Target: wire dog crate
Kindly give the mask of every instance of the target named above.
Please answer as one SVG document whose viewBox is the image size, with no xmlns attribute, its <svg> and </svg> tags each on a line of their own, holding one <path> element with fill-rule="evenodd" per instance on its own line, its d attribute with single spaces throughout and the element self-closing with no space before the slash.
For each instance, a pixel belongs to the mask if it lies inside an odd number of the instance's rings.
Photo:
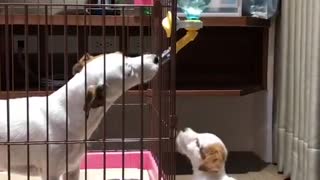
<svg viewBox="0 0 320 180">
<path fill-rule="evenodd" d="M 14 1 L 0 0 L 0 160 L 6 163 L 0 163 L 0 179 L 16 180 L 29 179 L 55 180 L 51 174 L 51 161 L 61 159 L 60 165 L 64 167 L 63 178 L 71 180 L 78 179 L 175 179 L 175 138 L 176 134 L 175 97 L 175 52 L 171 51 L 171 61 L 165 64 L 161 63 L 161 53 L 170 46 L 175 50 L 175 32 L 169 40 L 165 35 L 161 27 L 161 21 L 165 16 L 167 11 L 176 12 L 176 1 L 162 0 L 147 1 L 143 0 L 128 1 L 58 0 L 34 0 Z M 136 57 L 148 53 L 156 54 L 160 57 L 159 68 L 156 76 L 149 83 L 144 83 L 144 71 L 142 67 L 140 83 L 127 91 L 124 86 L 127 79 L 122 79 L 121 97 L 117 99 L 109 109 L 103 112 L 93 134 L 88 135 L 88 127 L 91 110 L 82 117 L 85 137 L 78 139 L 72 139 L 70 129 L 72 125 L 73 101 L 83 98 L 86 105 L 87 97 L 74 97 L 68 88 L 72 88 L 71 81 L 79 75 L 73 75 L 73 68 L 83 56 L 84 60 L 85 92 L 88 93 L 89 89 L 87 82 L 89 64 L 96 60 L 89 61 L 87 53 L 93 56 L 111 53 L 117 51 L 122 51 L 122 77 L 125 77 L 125 56 Z M 64 93 L 65 109 L 63 124 L 56 122 L 51 112 L 52 106 L 51 97 L 58 91 Z M 77 167 L 73 168 L 76 159 L 68 150 L 75 147 L 84 148 L 84 152 Z M 38 96 L 41 102 L 38 108 L 42 109 L 43 117 L 39 115 L 39 120 L 33 121 L 34 109 Z M 43 126 L 43 137 L 39 139 L 33 137 L 33 126 Z M 51 138 L 51 132 L 55 128 L 60 128 L 64 138 L 56 140 Z M 53 155 L 54 147 L 61 147 L 61 151 L 65 152 L 62 158 Z M 66 174 L 77 168 L 81 169 L 79 177 Z M 37 160 L 45 162 L 40 168 L 34 164 L 37 155 L 43 159 Z M 20 129 L 22 138 L 13 137 Z M 106 55 L 102 55 L 104 63 L 113 59 L 106 59 Z M 107 109 L 106 101 L 99 108 Z M 42 152 L 39 148 L 45 148 L 44 154 L 34 152 Z M 15 103 L 16 98 L 24 103 Z M 145 62 L 145 58 L 141 58 L 141 65 Z M 21 152 L 21 159 L 15 152 Z M 24 151 L 19 151 L 22 146 Z M 17 116 L 19 121 L 15 120 Z"/>
</svg>

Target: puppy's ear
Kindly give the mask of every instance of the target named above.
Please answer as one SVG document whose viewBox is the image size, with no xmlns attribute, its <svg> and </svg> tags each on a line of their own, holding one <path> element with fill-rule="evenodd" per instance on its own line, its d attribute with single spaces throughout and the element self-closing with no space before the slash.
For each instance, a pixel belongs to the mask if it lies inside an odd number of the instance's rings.
<svg viewBox="0 0 320 180">
<path fill-rule="evenodd" d="M 223 167 L 225 163 L 227 156 L 227 154 L 225 150 L 223 145 L 219 144 L 214 144 L 205 148 L 201 148 L 200 153 L 203 160 L 202 161 L 201 165 L 199 166 L 199 170 L 207 172 L 216 173 L 218 173 Z"/>
<path fill-rule="evenodd" d="M 87 89 L 86 100 L 85 100 L 86 102 L 84 106 L 83 110 L 88 113 L 89 112 L 91 108 L 96 108 L 100 107 L 104 105 L 105 97 L 105 90 L 103 85 L 98 85 L 100 86 L 91 86 Z"/>
</svg>

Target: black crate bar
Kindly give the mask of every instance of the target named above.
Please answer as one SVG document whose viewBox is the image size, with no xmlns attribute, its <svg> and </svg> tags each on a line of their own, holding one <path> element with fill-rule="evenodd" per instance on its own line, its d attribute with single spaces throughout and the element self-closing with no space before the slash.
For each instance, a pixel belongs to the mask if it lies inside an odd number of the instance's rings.
<svg viewBox="0 0 320 180">
<path fill-rule="evenodd" d="M 38 87 L 38 91 L 42 90 L 41 89 L 41 55 L 40 50 L 41 52 L 40 45 L 40 39 L 41 41 L 40 34 L 40 14 L 39 10 L 40 6 L 38 4 L 37 9 L 38 20 L 37 31 L 37 53 L 38 51 L 37 56 L 37 75 L 38 83 L 37 81 Z"/>
<path fill-rule="evenodd" d="M 171 5 L 172 19 L 172 23 L 173 25 L 171 31 L 172 36 L 170 40 L 171 49 L 170 56 L 171 54 L 170 71 L 170 101 L 169 99 L 170 113 L 169 134 L 171 147 L 170 151 L 171 155 L 170 157 L 172 161 L 172 165 L 169 172 L 172 177 L 171 179 L 175 180 L 176 178 L 174 173 L 176 172 L 176 160 L 175 156 L 176 148 L 175 141 L 177 133 L 177 121 L 178 121 L 176 113 L 176 50 L 175 52 L 176 46 L 176 42 L 177 40 L 175 35 L 176 33 L 176 26 L 175 26 L 177 18 L 177 0 L 171 0 Z"/>
<path fill-rule="evenodd" d="M 122 22 L 121 31 L 122 42 L 121 47 L 123 55 L 122 56 L 122 97 L 121 101 L 122 105 L 122 116 L 121 114 L 122 122 L 122 129 L 121 127 L 122 136 L 121 134 L 122 140 L 122 145 L 121 143 L 122 149 L 122 179 L 125 179 L 125 150 L 126 152 L 125 145 L 126 147 L 125 140 L 125 135 L 126 137 L 125 130 L 125 123 L 126 115 L 125 117 L 126 109 L 125 104 L 126 100 L 125 95 L 125 56 L 127 53 L 126 49 L 127 37 L 125 34 L 126 34 L 125 19 L 124 13 L 123 13 L 121 18 Z M 124 12 L 125 9 L 124 7 L 121 7 L 121 11 Z"/>
<path fill-rule="evenodd" d="M 85 157 L 84 155 L 85 161 L 85 180 L 89 179 L 88 178 L 87 166 L 88 160 L 87 154 L 88 150 L 88 145 L 87 143 L 88 139 L 87 135 L 88 127 L 87 120 L 89 113 L 87 110 L 85 113 L 85 132 L 85 142 L 87 142 L 83 145 L 85 145 Z M 87 19 L 87 15 L 85 12 L 84 17 L 84 45 L 85 53 L 89 52 L 88 51 L 88 42 L 89 44 L 88 37 L 88 32 Z M 84 71 L 85 73 L 85 92 L 87 92 L 87 65 L 86 67 L 87 61 L 85 61 Z M 87 99 L 88 98 L 84 97 L 85 99 L 85 104 L 88 104 Z M 86 7 L 84 7 L 84 10 L 86 10 Z M 85 55 L 85 59 L 87 58 Z"/>
<path fill-rule="evenodd" d="M 140 179 L 143 180 L 144 160 L 143 156 L 144 146 L 143 140 L 144 138 L 144 86 L 143 88 L 144 80 L 143 82 L 144 76 L 144 65 L 143 67 L 144 61 L 144 55 L 143 57 L 144 51 L 144 28 L 143 24 L 144 20 L 143 15 L 143 8 L 139 8 L 140 15 L 141 19 L 139 29 L 140 42 L 141 44 L 139 52 L 141 56 L 141 82 L 140 80 L 141 85 L 139 86 L 140 96 L 140 138 Z"/>
<path fill-rule="evenodd" d="M 68 134 L 69 126 L 69 109 L 68 82 L 69 77 L 68 72 L 68 27 L 67 10 L 67 6 L 65 5 L 63 6 L 64 12 L 64 28 L 63 26 L 64 31 L 63 35 L 64 41 L 64 76 L 65 84 L 66 106 L 65 125 L 65 142 L 68 142 L 69 140 L 69 132 Z M 66 149 L 65 154 L 66 157 L 65 158 L 66 172 L 69 172 L 69 166 L 68 159 L 69 161 L 69 156 L 68 149 L 69 151 L 69 146 L 67 143 L 65 146 Z M 68 175 L 66 175 L 66 180 L 68 180 Z"/>
<path fill-rule="evenodd" d="M 9 93 L 10 89 L 9 74 L 10 76 L 9 68 L 10 70 L 9 62 L 9 58 L 8 51 L 9 47 L 8 30 L 8 5 L 5 5 L 5 38 L 4 36 L 5 42 L 5 54 L 6 80 L 6 93 L 7 111 L 7 143 L 8 143 L 7 147 L 7 151 L 8 157 L 7 156 L 8 166 L 8 180 L 11 180 L 11 160 L 10 155 L 11 157 L 10 148 L 10 110 Z"/>
<path fill-rule="evenodd" d="M 48 23 L 48 7 L 46 4 L 45 9 L 45 15 L 44 40 L 45 61 L 45 76 L 47 81 L 49 78 L 49 66 L 48 43 L 49 45 L 48 39 L 49 35 L 48 34 L 48 28 L 49 30 Z M 49 97 L 48 99 L 49 93 L 49 86 L 47 82 L 45 86 L 46 96 L 46 140 L 48 143 L 50 139 L 49 138 Z M 47 180 L 49 179 L 49 167 L 50 169 L 49 163 L 50 159 L 49 158 L 49 144 L 46 144 L 46 176 Z"/>
<path fill-rule="evenodd" d="M 15 73 L 14 75 L 15 70 L 14 55 L 14 30 L 13 32 L 14 28 L 14 26 L 15 25 L 11 24 L 11 88 L 14 92 L 15 88 Z M 1 91 L 1 87 L 0 85 L 0 89 Z M 1 74 L 0 76 L 1 78 Z"/>
<path fill-rule="evenodd" d="M 25 18 L 24 31 L 25 49 L 25 54 L 24 52 L 25 60 L 25 82 L 26 100 L 26 104 L 27 112 L 26 116 L 27 122 L 27 142 L 31 141 L 30 140 L 30 134 L 29 130 L 30 125 L 29 118 L 29 43 L 28 18 L 28 5 L 24 5 L 24 13 Z M 27 180 L 30 180 L 30 146 L 28 143 L 27 148 Z"/>
<path fill-rule="evenodd" d="M 50 58 L 51 76 L 51 80 L 50 78 L 51 82 L 55 81 L 54 80 L 54 63 L 55 65 L 54 60 L 55 60 L 54 57 L 54 50 L 53 52 L 54 43 L 53 39 L 54 35 L 53 24 L 50 24 L 50 47 L 51 45 L 50 53 L 51 57 Z M 50 10 L 50 19 L 52 23 L 53 20 L 53 14 L 52 16 L 53 6 L 51 1 Z M 54 89 L 54 84 L 55 83 L 51 83 L 51 91 L 55 90 Z M 48 81 L 46 84 L 48 85 Z"/>
<path fill-rule="evenodd" d="M 106 28 L 105 22 L 106 18 L 106 11 L 104 7 L 99 7 L 102 8 L 103 8 L 102 14 L 103 18 L 103 24 L 102 22 L 103 27 L 102 28 L 103 46 L 103 58 L 104 64 L 103 62 L 104 70 L 103 74 L 104 78 L 104 82 L 103 86 L 104 90 L 104 97 L 106 97 L 106 54 Z M 105 144 L 107 130 L 106 129 L 106 123 L 107 119 L 106 114 L 106 101 L 104 101 L 103 108 L 104 108 L 103 123 L 103 160 L 103 180 L 107 179 L 106 178 L 106 142 Z M 105 0 L 102 0 L 102 4 L 105 4 Z"/>
</svg>

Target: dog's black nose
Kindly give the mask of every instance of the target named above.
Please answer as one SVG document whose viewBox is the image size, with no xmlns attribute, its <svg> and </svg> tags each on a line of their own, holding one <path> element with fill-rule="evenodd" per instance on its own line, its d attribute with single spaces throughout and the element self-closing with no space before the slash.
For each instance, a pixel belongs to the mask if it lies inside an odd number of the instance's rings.
<svg viewBox="0 0 320 180">
<path fill-rule="evenodd" d="M 159 58 L 160 57 L 156 56 L 153 61 L 153 63 L 158 64 L 159 62 Z"/>
</svg>

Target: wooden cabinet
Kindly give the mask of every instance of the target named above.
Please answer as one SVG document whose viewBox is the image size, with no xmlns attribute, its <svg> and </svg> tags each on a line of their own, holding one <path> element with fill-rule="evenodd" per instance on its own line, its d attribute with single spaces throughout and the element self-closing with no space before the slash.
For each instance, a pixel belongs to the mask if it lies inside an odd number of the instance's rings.
<svg viewBox="0 0 320 180">
<path fill-rule="evenodd" d="M 222 17 L 212 18 L 203 18 L 204 28 L 200 30 L 198 37 L 186 47 L 179 52 L 177 56 L 177 95 L 202 95 L 225 96 L 238 96 L 247 94 L 266 89 L 267 68 L 268 36 L 269 21 L 260 19 L 246 17 L 228 18 L 220 18 Z M 181 30 L 178 34 L 178 38 L 185 34 Z"/>
<path fill-rule="evenodd" d="M 260 19 L 245 17 L 207 17 L 202 19 L 204 23 L 204 28 L 200 30 L 199 35 L 196 39 L 183 49 L 177 55 L 176 87 L 178 96 L 185 95 L 239 96 L 266 89 L 268 45 L 268 37 L 269 21 Z M 44 34 L 45 27 L 47 26 L 50 36 L 50 31 L 54 31 L 63 36 L 64 32 L 63 29 L 64 25 L 68 24 L 68 34 L 83 33 L 76 39 L 80 42 L 85 42 L 84 27 L 93 27 L 86 30 L 87 36 L 90 34 L 102 35 L 102 25 L 108 26 L 105 33 L 110 35 L 123 33 L 123 29 L 120 27 L 125 19 L 126 30 L 124 34 L 134 34 L 139 36 L 139 30 L 143 26 L 147 27 L 153 22 L 151 17 L 126 16 L 122 18 L 118 16 L 107 16 L 103 18 L 99 16 L 79 16 L 69 15 L 65 17 L 60 15 L 54 16 L 47 18 L 43 16 L 35 16 L 29 15 L 28 20 L 29 27 L 27 33 L 40 38 L 40 53 L 29 54 L 29 63 L 35 70 L 38 75 L 37 69 L 41 71 L 41 77 L 45 77 L 45 67 Z M 4 16 L 0 16 L 0 40 L 1 90 L 5 90 L 6 84 L 6 53 L 9 59 L 9 80 L 10 90 L 13 86 L 11 80 L 13 79 L 12 74 L 15 74 L 15 90 L 24 90 L 24 84 L 25 78 L 23 70 L 17 70 L 13 71 L 12 64 L 20 62 L 20 66 L 24 64 L 23 53 L 18 54 L 14 53 L 12 47 L 16 46 L 12 40 L 12 34 L 7 37 L 9 41 L 7 45 L 9 50 L 5 52 L 5 28 L 8 28 L 8 34 L 12 33 L 10 28 L 14 27 L 14 32 L 23 36 L 25 32 L 24 25 L 25 17 L 16 15 L 17 16 L 11 16 L 6 20 Z M 78 53 L 68 54 L 68 64 L 69 77 L 72 77 L 71 72 L 72 65 L 76 62 L 78 56 L 81 56 L 85 50 L 84 43 L 79 43 Z M 62 53 L 53 56 L 51 55 L 47 58 L 54 58 L 59 71 L 63 72 L 63 64 L 64 54 Z M 30 82 L 39 81 L 39 77 L 30 77 Z M 184 30 L 181 30 L 177 33 L 179 38 L 184 35 Z M 117 49 L 122 49 L 121 38 Z M 30 86 L 30 89 L 39 89 L 35 82 L 34 88 Z M 147 34 L 151 33 L 147 28 L 144 32 Z M 7 20 L 10 25 L 8 26 L 4 25 Z"/>
</svg>

